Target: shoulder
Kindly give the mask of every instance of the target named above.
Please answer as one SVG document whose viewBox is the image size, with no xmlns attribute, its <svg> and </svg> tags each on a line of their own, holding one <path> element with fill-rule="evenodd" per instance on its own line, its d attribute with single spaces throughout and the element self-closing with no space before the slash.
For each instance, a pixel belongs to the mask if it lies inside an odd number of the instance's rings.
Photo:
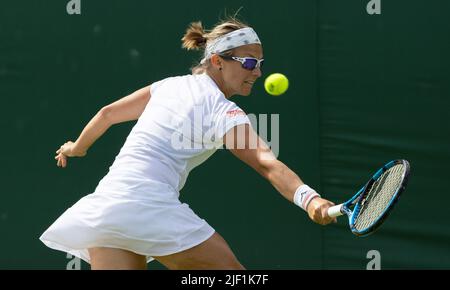
<svg viewBox="0 0 450 290">
<path fill-rule="evenodd" d="M 186 78 L 190 75 L 186 75 L 184 76 L 171 76 L 151 83 L 151 87 L 150 85 L 152 95 L 158 91 L 162 89 L 164 90 L 162 91 L 167 91 L 167 90 L 171 91 L 175 88 L 181 87 L 180 86 L 184 83 L 182 82 L 186 82 Z"/>
<path fill-rule="evenodd" d="M 158 84 L 156 85 L 163 85 L 161 84 L 176 82 L 182 80 L 182 79 L 187 76 L 169 76 L 171 77 L 167 77 L 154 82 L 153 81 L 152 85 Z"/>
<path fill-rule="evenodd" d="M 209 80 L 207 76 L 203 75 L 198 75 L 186 74 L 188 75 L 171 76 L 152 83 L 152 85 L 160 86 L 161 85 L 170 85 L 172 86 L 177 85 L 182 86 L 187 85 L 192 87 L 196 87 L 200 86 L 204 90 L 211 90 L 216 91 L 214 86 L 211 84 L 211 80 Z"/>
</svg>

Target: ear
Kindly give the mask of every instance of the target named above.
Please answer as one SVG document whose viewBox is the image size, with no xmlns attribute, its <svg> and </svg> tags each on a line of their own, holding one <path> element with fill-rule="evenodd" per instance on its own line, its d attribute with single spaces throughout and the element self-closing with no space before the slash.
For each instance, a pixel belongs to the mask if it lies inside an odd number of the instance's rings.
<svg viewBox="0 0 450 290">
<path fill-rule="evenodd" d="M 213 67 L 217 69 L 221 69 L 222 67 L 222 60 L 217 54 L 213 54 L 210 59 L 210 61 Z"/>
</svg>

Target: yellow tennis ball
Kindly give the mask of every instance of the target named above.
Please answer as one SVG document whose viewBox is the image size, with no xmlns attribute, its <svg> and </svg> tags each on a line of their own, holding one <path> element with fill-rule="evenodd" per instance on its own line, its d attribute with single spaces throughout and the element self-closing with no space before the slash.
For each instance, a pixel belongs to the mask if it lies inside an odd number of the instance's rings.
<svg viewBox="0 0 450 290">
<path fill-rule="evenodd" d="M 286 92 L 289 86 L 289 82 L 286 76 L 280 73 L 275 73 L 270 75 L 265 79 L 265 81 L 264 86 L 266 91 L 270 94 L 276 96 L 278 96 Z"/>
</svg>

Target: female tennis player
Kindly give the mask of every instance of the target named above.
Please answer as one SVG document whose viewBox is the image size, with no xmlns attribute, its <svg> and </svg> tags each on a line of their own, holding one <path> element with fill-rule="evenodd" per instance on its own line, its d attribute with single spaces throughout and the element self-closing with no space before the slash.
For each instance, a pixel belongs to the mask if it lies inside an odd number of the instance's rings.
<svg viewBox="0 0 450 290">
<path fill-rule="evenodd" d="M 127 121 L 138 120 L 105 177 L 101 180 L 93 193 L 82 198 L 59 217 L 39 238 L 50 248 L 67 252 L 90 263 L 92 269 L 146 269 L 149 261 L 155 259 L 170 269 L 244 269 L 224 239 L 203 219 L 199 217 L 184 203 L 179 201 L 179 194 L 191 170 L 203 162 L 224 144 L 234 155 L 253 168 L 265 178 L 287 199 L 305 210 L 314 222 L 324 225 L 336 220 L 327 216 L 327 209 L 334 204 L 320 197 L 318 193 L 309 187 L 292 171 L 274 156 L 270 149 L 252 128 L 248 117 L 230 98 L 235 95 L 249 95 L 255 82 L 261 75 L 263 56 L 261 41 L 254 30 L 233 17 L 220 23 L 209 31 L 204 31 L 200 22 L 191 23 L 182 40 L 185 49 L 204 49 L 204 57 L 189 75 L 166 78 L 139 90 L 101 109 L 85 127 L 76 142 L 67 142 L 56 151 L 57 166 L 67 167 L 67 157 L 84 157 L 91 146 L 111 125 Z"/>
</svg>

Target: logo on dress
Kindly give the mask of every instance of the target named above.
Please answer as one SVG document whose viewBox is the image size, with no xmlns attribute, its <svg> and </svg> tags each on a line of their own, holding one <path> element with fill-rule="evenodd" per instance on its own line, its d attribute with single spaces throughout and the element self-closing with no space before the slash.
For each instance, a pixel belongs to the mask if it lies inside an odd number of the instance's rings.
<svg viewBox="0 0 450 290">
<path fill-rule="evenodd" d="M 226 117 L 234 117 L 238 115 L 244 115 L 244 116 L 246 115 L 244 111 L 237 109 L 233 110 L 227 111 L 226 115 L 228 116 Z"/>
</svg>

